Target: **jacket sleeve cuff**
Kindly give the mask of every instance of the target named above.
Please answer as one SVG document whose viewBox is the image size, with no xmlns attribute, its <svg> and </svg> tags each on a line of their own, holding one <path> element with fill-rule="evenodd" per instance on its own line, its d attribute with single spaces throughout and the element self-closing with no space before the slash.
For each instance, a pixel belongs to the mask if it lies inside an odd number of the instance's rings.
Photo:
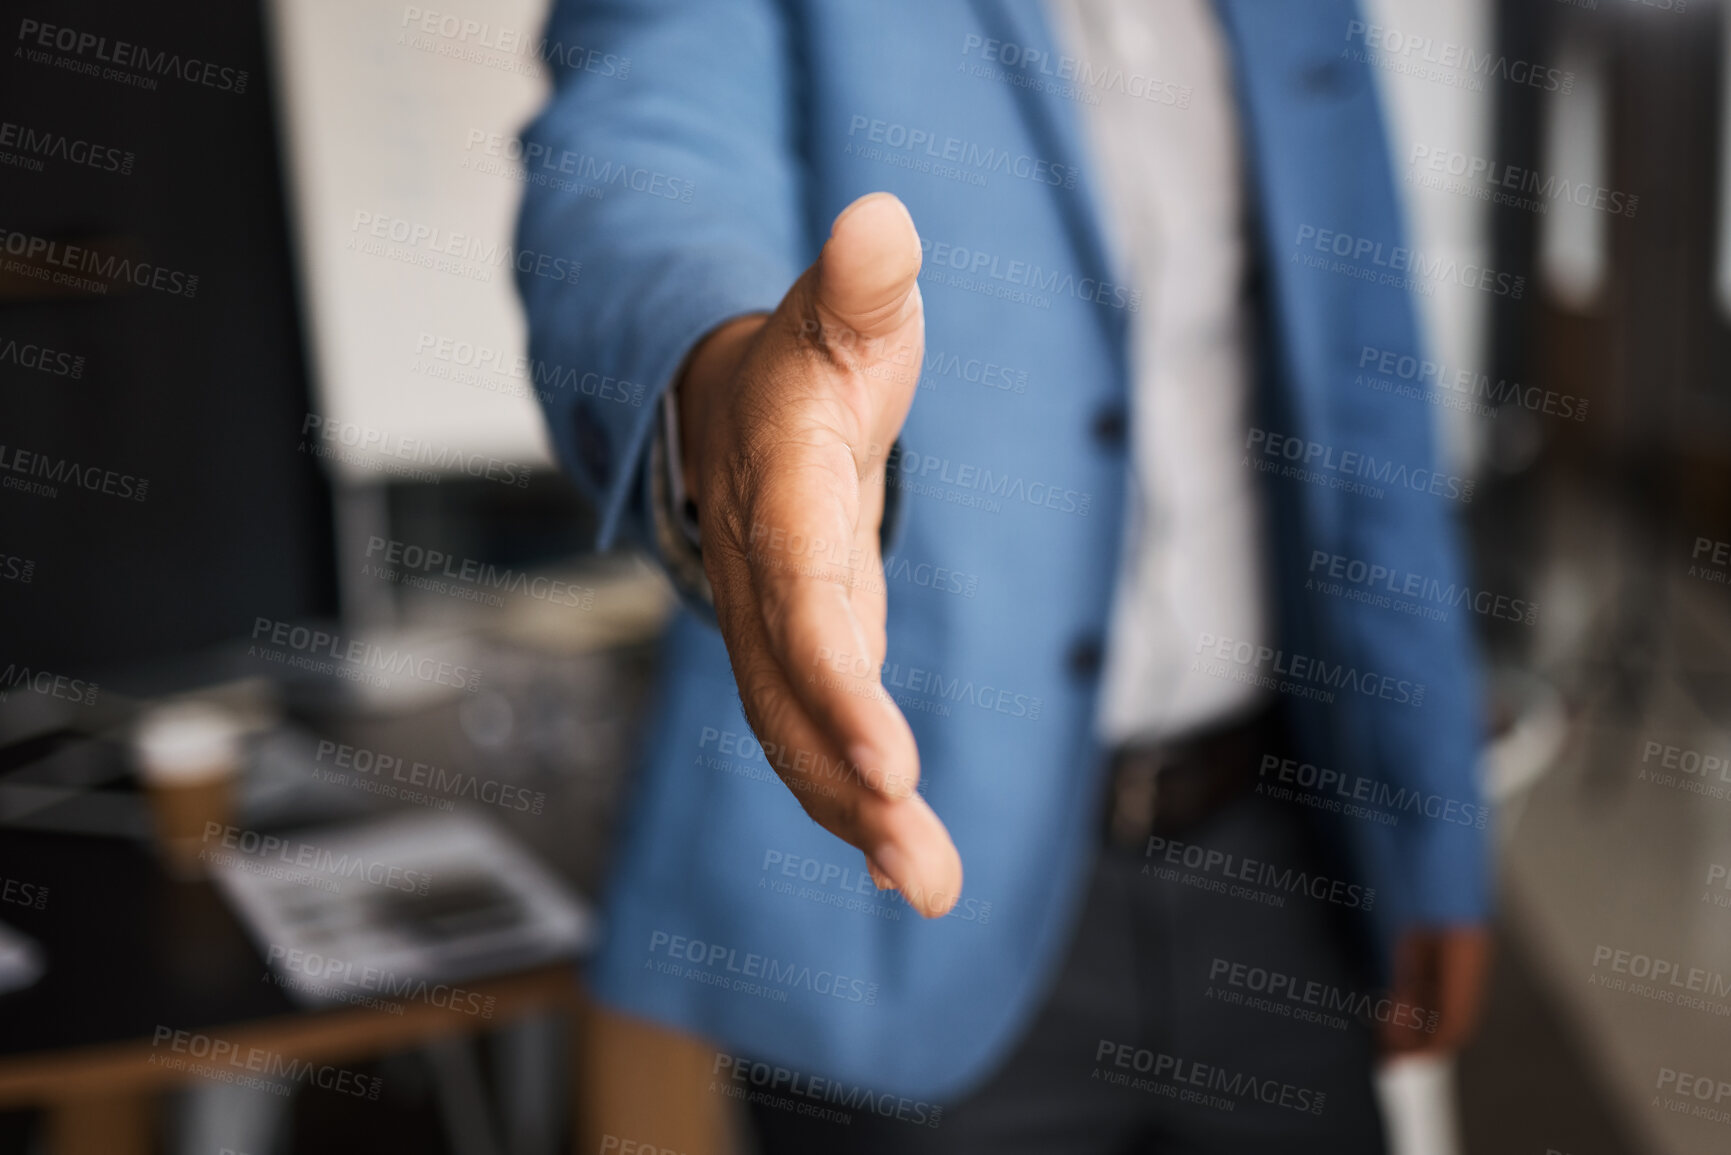
<svg viewBox="0 0 1731 1155">
<path fill-rule="evenodd" d="M 703 565 L 700 529 L 697 522 L 695 502 L 685 493 L 680 432 L 674 388 L 670 387 L 661 394 L 661 418 L 649 448 L 644 474 L 646 505 L 649 511 L 651 548 L 682 603 L 701 619 L 717 626 L 713 590 Z M 881 555 L 888 557 L 902 525 L 902 504 L 899 488 L 892 483 L 886 468 L 884 505 L 879 537 Z"/>
<path fill-rule="evenodd" d="M 700 536 L 696 522 L 695 505 L 684 491 L 676 398 L 671 387 L 662 395 L 662 419 L 650 447 L 646 470 L 647 504 L 650 511 L 652 548 L 681 601 L 702 619 L 716 624 L 713 593 L 703 566 Z"/>
</svg>

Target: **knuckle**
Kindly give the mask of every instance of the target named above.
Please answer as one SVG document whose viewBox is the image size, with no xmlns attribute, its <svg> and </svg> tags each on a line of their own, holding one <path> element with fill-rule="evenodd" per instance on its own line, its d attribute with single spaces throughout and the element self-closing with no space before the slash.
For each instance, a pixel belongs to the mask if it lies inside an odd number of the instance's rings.
<svg viewBox="0 0 1731 1155">
<path fill-rule="evenodd" d="M 863 846 L 865 829 L 862 795 L 855 791 L 847 791 L 832 799 L 824 817 L 818 819 L 819 823 L 831 833 L 856 846 Z"/>
<path fill-rule="evenodd" d="M 792 705 L 771 674 L 768 660 L 756 655 L 749 663 L 745 671 L 736 673 L 742 701 L 749 721 L 760 740 L 780 744 Z"/>
</svg>

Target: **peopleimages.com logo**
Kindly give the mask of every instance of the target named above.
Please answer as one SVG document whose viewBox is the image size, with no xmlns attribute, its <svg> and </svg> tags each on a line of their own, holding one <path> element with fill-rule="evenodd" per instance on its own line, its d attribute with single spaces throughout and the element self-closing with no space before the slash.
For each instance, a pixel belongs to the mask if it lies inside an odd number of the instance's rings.
<svg viewBox="0 0 1731 1155">
<path fill-rule="evenodd" d="M 55 160 L 100 171 L 131 174 L 136 159 L 132 151 L 51 130 L 9 121 L 0 121 L 0 162 L 35 171 L 44 171 L 44 160 Z"/>
<path fill-rule="evenodd" d="M 247 90 L 249 71 L 189 56 L 71 28 L 24 17 L 20 22 L 17 40 L 25 59 L 111 80 L 121 80 L 146 89 L 155 89 L 157 77 L 170 77 L 188 83 L 241 95 Z M 57 58 L 48 56 L 50 51 L 68 54 Z"/>
<path fill-rule="evenodd" d="M 1198 889 L 1221 893 L 1275 907 L 1285 906 L 1285 896 L 1301 896 L 1347 908 L 1369 911 L 1374 907 L 1376 889 L 1340 879 L 1197 844 L 1151 835 L 1147 841 L 1142 874 L 1168 881 L 1181 881 Z M 1188 877 L 1178 873 L 1178 869 L 1198 872 Z M 1234 884 L 1249 883 L 1251 890 Z"/>
<path fill-rule="evenodd" d="M 15 339 L 6 339 L 0 346 L 0 363 L 10 363 L 29 370 L 75 379 L 82 378 L 86 357 L 73 354 L 30 342 L 21 343 Z"/>
<path fill-rule="evenodd" d="M 378 1099 L 383 1082 L 379 1076 L 365 1076 L 347 1069 L 317 1063 L 198 1032 L 158 1025 L 153 1032 L 150 1064 L 174 1070 L 185 1070 L 206 1079 L 245 1086 L 287 1096 L 291 1084 L 298 1083 L 370 1100 Z"/>
<path fill-rule="evenodd" d="M 58 486 L 65 485 L 126 500 L 144 502 L 149 492 L 149 479 L 96 465 L 86 465 L 75 460 L 17 446 L 0 444 L 0 486 L 51 498 L 58 496 Z"/>
<path fill-rule="evenodd" d="M 765 998 L 769 1001 L 786 1002 L 791 992 L 798 991 L 867 1007 L 877 1004 L 878 983 L 823 968 L 742 949 L 732 945 L 705 941 L 656 929 L 650 936 L 648 950 L 650 966 L 660 973 Z"/>
<path fill-rule="evenodd" d="M 1254 461 L 1257 455 L 1291 463 L 1306 475 L 1303 479 L 1348 479 L 1352 484 L 1372 491 L 1379 498 L 1384 488 L 1404 489 L 1468 503 L 1472 500 L 1475 484 L 1473 480 L 1423 467 L 1410 467 L 1405 463 L 1354 450 L 1341 450 L 1333 445 L 1250 426 L 1244 443 L 1248 460 Z"/>
<path fill-rule="evenodd" d="M 373 462 L 393 466 L 400 462 L 429 467 L 434 471 L 461 473 L 518 488 L 527 488 L 532 476 L 531 467 L 458 447 L 308 412 L 301 427 L 303 451 L 340 453 L 350 451 L 343 459 L 358 464 Z"/>
<path fill-rule="evenodd" d="M 1326 1102 L 1326 1093 L 1188 1058 L 1101 1038 L 1095 1051 L 1095 1076 L 1109 1085 L 1126 1087 L 1220 1110 L 1235 1110 L 1242 1101 L 1254 1101 L 1303 1113 L 1322 1115 Z"/>
<path fill-rule="evenodd" d="M 324 630 L 258 616 L 250 636 L 254 643 L 246 656 L 284 662 L 289 665 L 382 685 L 372 671 L 382 674 L 405 674 L 425 682 L 474 692 L 479 689 L 480 670 L 396 647 L 387 647 L 358 638 L 346 638 Z"/>
<path fill-rule="evenodd" d="M 1449 609 L 1465 608 L 1488 618 L 1532 625 L 1536 621 L 1537 607 L 1533 602 L 1479 588 L 1462 581 L 1443 581 L 1399 568 L 1321 550 L 1312 550 L 1304 588 L 1357 602 L 1438 621 L 1447 621 Z"/>
<path fill-rule="evenodd" d="M 1265 752 L 1259 764 L 1257 793 L 1387 825 L 1398 825 L 1402 816 L 1411 816 L 1484 830 L 1491 814 L 1486 806 L 1393 784 L 1380 780 Z"/>
<path fill-rule="evenodd" d="M 1572 71 L 1555 68 L 1488 50 L 1355 19 L 1347 23 L 1341 56 L 1403 74 L 1470 91 L 1483 91 L 1485 79 L 1499 79 L 1513 84 L 1566 95 L 1572 92 L 1576 77 Z"/>
<path fill-rule="evenodd" d="M 5 702 L 12 693 L 21 691 L 70 702 L 76 705 L 95 705 L 100 688 L 96 682 L 15 663 L 7 663 L 0 671 L 0 702 Z"/>
<path fill-rule="evenodd" d="M 1524 296 L 1525 276 L 1503 273 L 1493 268 L 1378 240 L 1308 223 L 1301 225 L 1295 238 L 1292 259 L 1311 267 L 1374 283 L 1405 289 L 1426 296 L 1433 295 L 1436 283 L 1449 283 L 1519 300 Z"/>
<path fill-rule="evenodd" d="M 5 266 L 7 272 L 97 295 L 106 295 L 111 288 L 128 286 L 191 299 L 197 295 L 199 275 L 131 257 L 103 246 L 74 243 L 0 227 L 0 252 L 11 258 Z"/>
<path fill-rule="evenodd" d="M 748 1104 L 779 1107 L 806 1116 L 850 1125 L 854 1114 L 868 1114 L 930 1128 L 941 1125 L 942 1106 L 924 1101 L 910 1099 L 752 1059 L 718 1052 L 712 1067 L 711 1090 Z"/>
</svg>

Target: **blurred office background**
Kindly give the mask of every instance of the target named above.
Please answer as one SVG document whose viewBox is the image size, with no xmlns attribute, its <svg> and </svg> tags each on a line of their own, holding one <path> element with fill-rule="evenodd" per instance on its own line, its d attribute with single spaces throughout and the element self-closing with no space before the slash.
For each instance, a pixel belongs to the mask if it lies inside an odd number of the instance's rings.
<svg viewBox="0 0 1731 1155">
<path fill-rule="evenodd" d="M 579 550 L 589 515 L 549 461 L 506 251 L 524 174 L 513 135 L 545 94 L 540 0 L 458 1 L 433 9 L 386 0 L 283 0 L 169 9 L 80 0 L 16 18 L 194 56 L 228 71 L 140 86 L 15 54 L 0 78 L 0 119 L 36 134 L 0 139 L 6 230 L 182 274 L 179 292 L 107 279 L 99 289 L 44 281 L 45 259 L 26 250 L 0 273 L 0 442 L 121 481 L 0 493 L 0 990 L 0 1126 L 0 1152 L 442 1151 L 517 1155 L 566 1150 L 586 1102 L 622 1094 L 593 1054 L 668 1046 L 594 1022 L 575 982 L 671 596 L 645 564 Z M 1483 770 L 1500 807 L 1498 962 L 1484 1032 L 1456 1063 L 1395 1070 L 1386 1089 L 1403 1152 L 1692 1155 L 1731 1147 L 1727 1124 L 1692 1116 L 1657 1081 L 1666 1069 L 1731 1081 L 1731 992 L 1665 1001 L 1642 988 L 1657 963 L 1731 975 L 1731 769 L 1731 676 L 1731 25 L 1710 0 L 1366 0 L 1416 248 L 1525 279 L 1519 299 L 1442 283 L 1422 301 L 1436 359 L 1504 398 L 1433 406 L 1451 456 L 1480 483 L 1465 520 L 1478 586 L 1537 608 L 1530 614 L 1478 614 L 1497 727 Z M 397 1013 L 319 993 L 279 947 L 321 941 L 491 1000 L 485 1015 L 413 997 Z M 236 832 L 420 867 L 457 887 L 268 877 L 301 867 Z M 223 1083 L 215 1041 L 329 1068 L 376 1097 L 283 1078 Z M 695 1080 L 695 1102 L 661 1120 L 683 1151 L 749 1149 L 726 1103 Z M 1566 92 L 1436 65 L 1452 48 L 1568 73 Z M 1480 161 L 1550 183 L 1525 204 L 1496 203 L 1453 166 Z M 177 822 L 218 855 L 174 857 L 163 841 Z M 669 1085 L 702 1058 L 668 1049 Z M 91 145 L 77 162 L 50 137 Z"/>
</svg>

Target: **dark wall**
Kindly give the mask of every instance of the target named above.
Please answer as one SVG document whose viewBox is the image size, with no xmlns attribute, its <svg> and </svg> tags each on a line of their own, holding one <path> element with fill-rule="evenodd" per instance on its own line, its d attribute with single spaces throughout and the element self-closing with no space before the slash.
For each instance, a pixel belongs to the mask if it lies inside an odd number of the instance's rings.
<svg viewBox="0 0 1731 1155">
<path fill-rule="evenodd" d="M 258 7 L 248 3 L 137 5 L 118 0 L 10 5 L 0 22 L 5 42 L 0 95 L 0 206 L 0 478 L 50 484 L 53 497 L 0 487 L 0 668 L 15 661 L 77 675 L 146 657 L 183 653 L 247 631 L 255 615 L 286 617 L 334 610 L 329 493 L 316 462 L 296 448 L 309 388 L 297 313 L 270 76 Z M 34 253 L 15 235 L 95 248 L 94 286 L 45 283 L 39 276 L 83 263 L 63 248 Z M 41 455 L 60 478 L 75 463 L 95 490 L 18 470 L 18 450 Z M 30 20 L 90 36 L 70 51 L 42 47 Z M 153 89 L 30 59 L 31 54 L 155 80 Z M 163 268 L 156 286 L 131 285 L 122 258 Z M 123 497 L 127 476 L 149 482 L 143 501 Z M 22 365 L 44 347 L 56 351 L 47 369 Z M 96 163 L 79 163 L 80 144 L 97 146 Z"/>
</svg>

